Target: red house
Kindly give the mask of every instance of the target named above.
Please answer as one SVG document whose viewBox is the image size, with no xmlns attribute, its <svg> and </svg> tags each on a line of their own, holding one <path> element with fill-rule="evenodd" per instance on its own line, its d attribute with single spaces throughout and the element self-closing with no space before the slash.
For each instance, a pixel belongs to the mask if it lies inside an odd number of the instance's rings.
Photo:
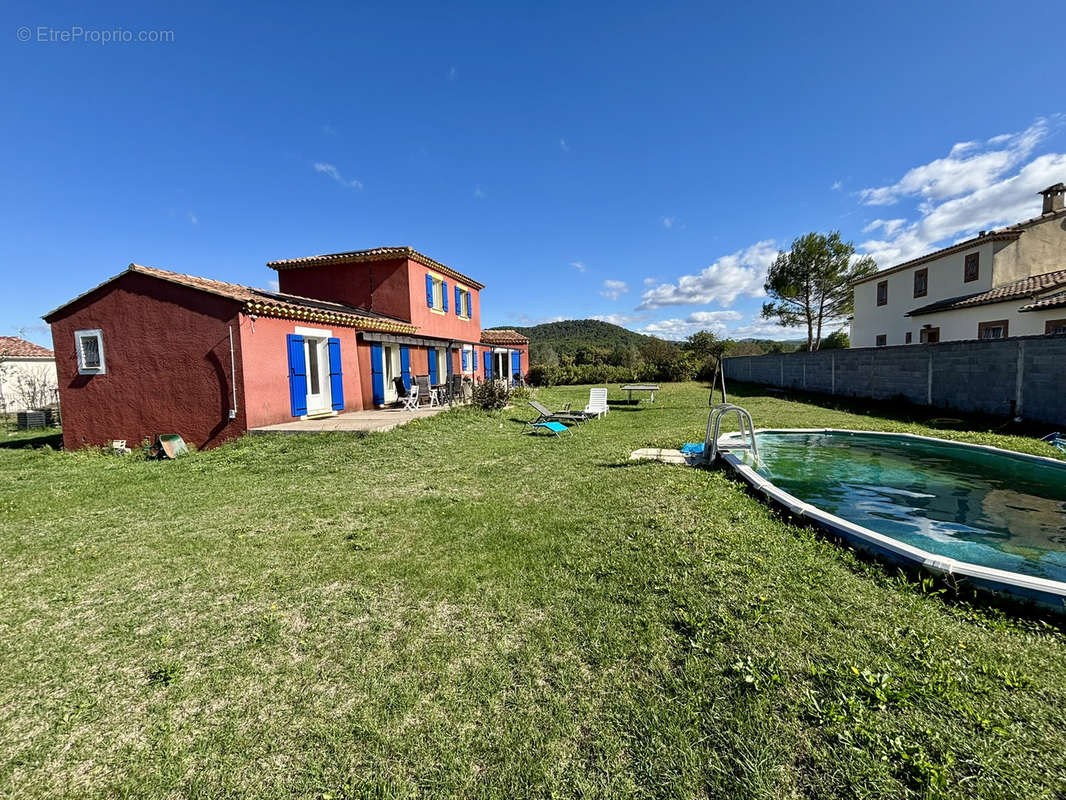
<svg viewBox="0 0 1066 800">
<path fill-rule="evenodd" d="M 279 291 L 269 291 L 132 264 L 128 269 L 46 315 L 53 338 L 67 449 L 124 439 L 133 444 L 161 433 L 178 433 L 201 448 L 215 446 L 252 428 L 303 418 L 383 407 L 398 401 L 395 377 L 409 387 L 412 376 L 427 375 L 434 384 L 459 373 L 475 381 L 523 374 L 528 368 L 528 340 L 513 331 L 483 331 L 480 326 L 481 283 L 408 247 L 390 247 L 269 262 L 278 275 Z"/>
</svg>

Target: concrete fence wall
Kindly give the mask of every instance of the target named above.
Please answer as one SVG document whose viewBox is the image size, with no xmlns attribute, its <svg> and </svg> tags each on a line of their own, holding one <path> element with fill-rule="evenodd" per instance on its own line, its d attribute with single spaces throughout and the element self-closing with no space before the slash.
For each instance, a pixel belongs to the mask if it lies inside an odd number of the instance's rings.
<svg viewBox="0 0 1066 800">
<path fill-rule="evenodd" d="M 1023 418 L 1066 426 L 1066 336 L 1034 336 L 985 341 L 968 341 L 726 358 L 725 373 L 729 379 L 841 396 L 880 399 L 904 398 L 911 403 L 961 411 Z"/>
</svg>

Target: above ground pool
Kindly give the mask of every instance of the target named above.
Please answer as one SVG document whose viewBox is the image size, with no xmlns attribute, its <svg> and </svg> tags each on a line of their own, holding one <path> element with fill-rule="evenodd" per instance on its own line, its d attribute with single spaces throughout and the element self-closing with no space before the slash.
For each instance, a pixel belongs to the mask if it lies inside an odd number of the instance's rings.
<svg viewBox="0 0 1066 800">
<path fill-rule="evenodd" d="M 792 510 L 877 553 L 962 577 L 985 589 L 1010 593 L 1062 611 L 1066 590 L 1066 462 L 918 436 L 841 431 L 766 431 L 757 432 L 759 460 L 755 465 L 749 451 L 726 452 L 723 456 L 748 482 Z M 724 449 L 739 443 L 737 436 L 723 436 L 719 443 Z"/>
</svg>

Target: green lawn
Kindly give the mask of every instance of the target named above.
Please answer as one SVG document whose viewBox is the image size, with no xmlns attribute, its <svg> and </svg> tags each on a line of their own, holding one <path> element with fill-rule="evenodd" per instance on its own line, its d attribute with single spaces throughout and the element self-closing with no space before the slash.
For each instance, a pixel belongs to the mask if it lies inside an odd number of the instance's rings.
<svg viewBox="0 0 1066 800">
<path fill-rule="evenodd" d="M 558 440 L 520 435 L 521 408 L 486 414 L 464 408 L 384 434 L 253 438 L 169 463 L 45 449 L 0 449 L 0 797 L 159 797 L 864 797 L 1053 798 L 1066 792 L 1066 639 L 1055 625 L 952 599 L 783 520 L 721 472 L 626 461 L 632 449 L 700 440 L 707 416 L 706 388 L 687 384 L 666 387 L 651 405 L 616 410 Z M 760 426 L 830 426 L 920 432 L 1052 455 L 1034 439 L 853 413 L 749 392 L 739 394 Z M 583 403 L 588 389 L 568 386 L 539 393 L 548 404 Z"/>
</svg>

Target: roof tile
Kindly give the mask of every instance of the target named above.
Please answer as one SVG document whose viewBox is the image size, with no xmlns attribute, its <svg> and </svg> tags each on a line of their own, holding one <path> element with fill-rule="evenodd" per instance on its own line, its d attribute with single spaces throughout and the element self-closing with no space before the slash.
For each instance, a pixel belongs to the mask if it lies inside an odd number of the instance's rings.
<svg viewBox="0 0 1066 800">
<path fill-rule="evenodd" d="M 0 357 L 54 358 L 54 353 L 49 349 L 15 336 L 0 336 Z"/>
<path fill-rule="evenodd" d="M 1066 286 L 1066 270 L 1059 270 L 1025 278 L 982 292 L 941 300 L 912 310 L 905 316 L 917 316 L 941 311 L 952 310 L 996 303 L 1030 297 L 1060 286 Z M 1030 310 L 1028 306 L 1024 310 Z"/>
<path fill-rule="evenodd" d="M 478 290 L 485 288 L 483 284 L 407 246 L 393 246 L 369 249 L 278 260 L 267 262 L 267 266 L 277 270 L 299 268 L 336 263 L 358 263 L 405 258 L 413 260 L 462 282 Z"/>
</svg>

